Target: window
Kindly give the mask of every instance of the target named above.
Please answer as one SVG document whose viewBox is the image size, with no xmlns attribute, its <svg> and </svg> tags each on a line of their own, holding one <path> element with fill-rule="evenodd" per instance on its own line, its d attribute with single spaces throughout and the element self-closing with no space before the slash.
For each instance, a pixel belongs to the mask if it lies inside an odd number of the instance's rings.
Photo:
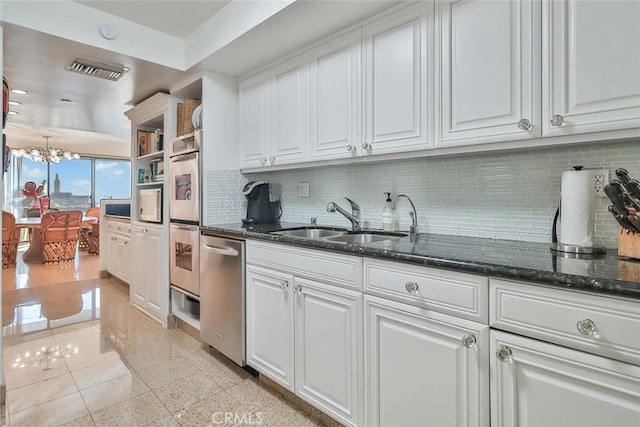
<svg viewBox="0 0 640 427">
<path fill-rule="evenodd" d="M 32 181 L 38 186 L 42 185 L 44 189 L 39 196 L 49 195 L 51 199 L 51 207 L 63 210 L 80 210 L 84 212 L 90 207 L 99 206 L 102 199 L 115 198 L 130 198 L 131 190 L 131 162 L 127 160 L 104 159 L 84 157 L 78 160 L 64 160 L 58 164 L 51 164 L 49 173 L 52 185 L 47 185 L 47 164 L 34 162 L 28 158 L 18 158 L 12 157 L 9 170 L 5 177 L 5 204 L 4 209 L 12 213 L 17 217 L 25 217 L 27 211 L 30 207 L 39 205 L 23 195 L 22 190 L 26 182 Z"/>
<path fill-rule="evenodd" d="M 131 190 L 131 162 L 128 160 L 117 160 L 95 159 L 95 190 L 96 206 L 99 206 L 102 199 L 123 198 L 130 198 Z"/>
</svg>

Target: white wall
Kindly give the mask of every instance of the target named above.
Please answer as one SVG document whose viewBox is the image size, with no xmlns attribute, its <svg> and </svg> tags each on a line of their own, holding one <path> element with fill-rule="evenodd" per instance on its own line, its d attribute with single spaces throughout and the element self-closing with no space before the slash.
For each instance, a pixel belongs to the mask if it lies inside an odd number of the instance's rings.
<svg viewBox="0 0 640 427">
<path fill-rule="evenodd" d="M 561 173 L 575 165 L 582 165 L 588 168 L 608 168 L 612 174 L 619 166 L 628 169 L 633 177 L 640 178 L 640 141 L 623 143 L 605 143 L 530 151 L 495 154 L 477 154 L 445 158 L 425 158 L 361 165 L 349 165 L 244 175 L 247 180 L 263 179 L 272 182 L 271 190 L 282 195 L 283 221 L 309 222 L 312 216 L 318 217 L 319 224 L 349 226 L 349 222 L 339 214 L 325 212 L 328 201 L 334 201 L 347 209 L 348 204 L 342 197 L 350 197 L 360 204 L 363 218 L 372 228 L 381 228 L 382 212 L 385 200 L 383 192 L 404 193 L 410 196 L 416 205 L 421 232 L 538 242 L 550 242 L 551 224 L 559 199 Z M 596 217 L 596 239 L 611 248 L 617 245 L 617 224 L 607 211 L 608 199 L 598 199 Z M 410 223 L 408 203 L 401 201 L 398 208 L 402 229 L 407 229 Z M 298 198 L 298 186 L 299 182 L 310 182 L 310 198 Z"/>
</svg>

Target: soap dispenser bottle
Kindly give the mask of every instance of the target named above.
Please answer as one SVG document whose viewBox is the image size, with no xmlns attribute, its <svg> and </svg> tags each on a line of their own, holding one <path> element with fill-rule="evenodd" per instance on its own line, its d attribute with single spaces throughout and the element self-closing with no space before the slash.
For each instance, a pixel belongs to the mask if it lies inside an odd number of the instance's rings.
<svg viewBox="0 0 640 427">
<path fill-rule="evenodd" d="M 393 213 L 394 209 L 393 208 L 393 204 L 390 196 L 391 192 L 386 192 L 387 197 L 385 205 L 383 211 L 383 229 L 386 231 L 392 231 L 394 228 L 394 222 L 393 224 L 394 217 Z"/>
</svg>

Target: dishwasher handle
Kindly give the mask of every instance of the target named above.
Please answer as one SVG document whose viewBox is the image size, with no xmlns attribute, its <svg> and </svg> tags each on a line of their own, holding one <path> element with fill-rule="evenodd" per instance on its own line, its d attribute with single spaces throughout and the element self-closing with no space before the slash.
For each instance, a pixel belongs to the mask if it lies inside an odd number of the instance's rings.
<svg viewBox="0 0 640 427">
<path fill-rule="evenodd" d="M 227 247 L 221 248 L 205 244 L 201 245 L 207 250 L 214 253 L 222 255 L 231 256 L 238 256 L 239 252 L 235 249 Z"/>
</svg>

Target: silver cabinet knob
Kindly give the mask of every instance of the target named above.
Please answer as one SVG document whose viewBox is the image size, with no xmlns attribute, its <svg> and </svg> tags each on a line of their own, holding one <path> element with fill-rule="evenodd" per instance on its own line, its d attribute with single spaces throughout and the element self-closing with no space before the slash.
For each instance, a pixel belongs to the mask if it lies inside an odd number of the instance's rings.
<svg viewBox="0 0 640 427">
<path fill-rule="evenodd" d="M 261 157 L 260 159 L 260 163 L 263 165 L 265 165 L 267 161 L 266 157 Z"/>
<path fill-rule="evenodd" d="M 531 122 L 527 119 L 521 119 L 518 123 L 518 128 L 522 130 L 530 130 L 531 128 Z"/>
<path fill-rule="evenodd" d="M 351 145 L 347 145 L 347 151 L 350 153 L 355 153 L 357 148 L 356 147 L 355 145 L 349 144 Z"/>
<path fill-rule="evenodd" d="M 273 165 L 276 159 L 276 157 L 274 156 L 270 156 L 269 159 L 270 164 Z"/>
<path fill-rule="evenodd" d="M 417 293 L 419 286 L 416 282 L 408 281 L 410 282 L 406 282 L 405 287 L 406 291 L 410 293 Z"/>
<path fill-rule="evenodd" d="M 297 285 L 293 288 L 293 292 L 296 293 L 301 293 L 302 291 L 302 287 L 301 285 Z"/>
<path fill-rule="evenodd" d="M 280 284 L 283 290 L 287 290 L 289 286 L 289 282 L 285 280 L 284 282 L 283 280 Z"/>
<path fill-rule="evenodd" d="M 562 115 L 553 115 L 551 119 L 551 125 L 555 127 L 558 127 L 563 125 L 564 121 L 564 119 Z"/>
<path fill-rule="evenodd" d="M 578 330 L 582 335 L 591 336 L 595 335 L 597 332 L 597 328 L 595 324 L 592 320 L 587 318 L 588 319 L 581 320 L 577 322 L 576 326 Z"/>
<path fill-rule="evenodd" d="M 477 343 L 477 340 L 475 335 L 471 334 L 468 334 L 463 336 L 461 340 L 462 340 L 463 345 L 468 348 L 475 348 Z"/>
<path fill-rule="evenodd" d="M 504 362 L 511 362 L 512 360 L 512 351 L 509 347 L 505 346 L 500 346 L 496 353 L 498 359 Z"/>
<path fill-rule="evenodd" d="M 362 148 L 367 151 L 370 150 L 372 150 L 372 144 L 365 142 L 363 143 L 362 144 Z"/>
</svg>

